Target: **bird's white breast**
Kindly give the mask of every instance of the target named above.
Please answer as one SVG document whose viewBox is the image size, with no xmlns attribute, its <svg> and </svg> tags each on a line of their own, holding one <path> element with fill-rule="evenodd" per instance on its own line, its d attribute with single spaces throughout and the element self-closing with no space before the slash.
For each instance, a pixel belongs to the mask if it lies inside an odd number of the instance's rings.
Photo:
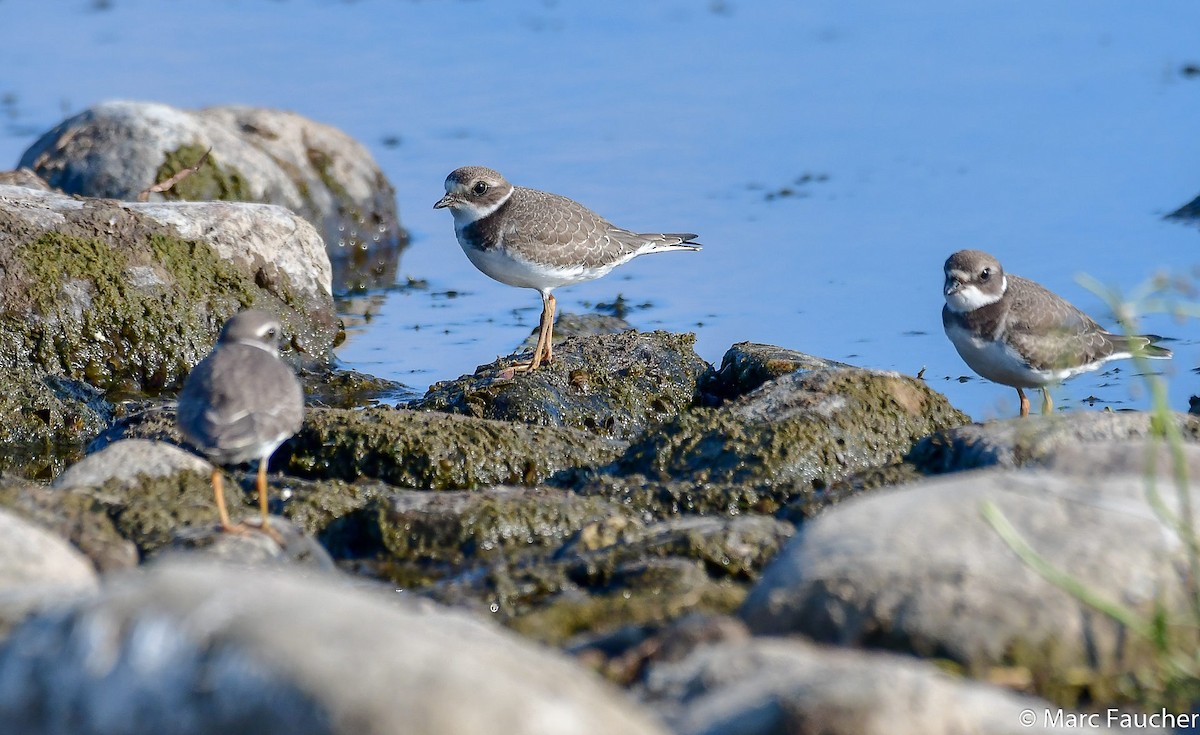
<svg viewBox="0 0 1200 735">
<path fill-rule="evenodd" d="M 1024 358 L 1005 341 L 985 339 L 966 329 L 950 324 L 945 330 L 948 337 L 962 358 L 971 369 L 986 379 L 1009 386 L 1026 388 L 1039 387 L 1059 382 L 1075 373 L 1071 371 L 1037 370 L 1029 366 Z"/>
<path fill-rule="evenodd" d="M 613 266 L 598 268 L 588 268 L 581 266 L 558 267 L 522 259 L 501 247 L 494 247 L 482 250 L 468 244 L 460 237 L 459 242 L 468 258 L 478 269 L 493 279 L 512 286 L 541 290 L 548 290 L 601 277 L 610 271 Z"/>
</svg>

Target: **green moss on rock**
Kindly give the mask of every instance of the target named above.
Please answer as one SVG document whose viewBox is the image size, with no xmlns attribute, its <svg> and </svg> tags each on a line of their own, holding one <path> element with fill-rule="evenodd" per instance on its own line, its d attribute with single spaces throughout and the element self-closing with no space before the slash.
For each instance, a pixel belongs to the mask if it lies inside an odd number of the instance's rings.
<svg viewBox="0 0 1200 735">
<path fill-rule="evenodd" d="M 80 379 L 103 389 L 156 390 L 175 383 L 212 347 L 215 327 L 240 309 L 254 304 L 260 292 L 250 276 L 219 257 L 208 245 L 154 232 L 115 248 L 102 239 L 48 232 L 15 248 L 14 258 L 29 288 L 26 297 L 33 319 L 8 311 L 4 325 L 25 348 L 25 356 L 39 370 Z"/>
<path fill-rule="evenodd" d="M 256 201 L 245 176 L 235 167 L 219 164 L 219 152 L 210 152 L 203 165 L 162 193 L 167 200 L 202 201 Z M 166 152 L 163 162 L 156 171 L 155 183 L 160 183 L 197 164 L 208 150 L 205 146 L 196 143 L 183 145 L 172 151 Z"/>
<path fill-rule="evenodd" d="M 550 427 L 532 427 L 440 413 L 374 408 L 358 411 L 339 409 L 309 408 L 302 431 L 280 451 L 282 461 L 290 472 L 306 477 L 354 480 L 361 478 L 377 479 L 401 487 L 436 490 L 464 489 L 503 484 L 535 486 L 568 469 L 601 465 L 615 457 L 622 445 L 577 431 Z"/>
<path fill-rule="evenodd" d="M 572 534 L 586 526 L 607 519 L 633 515 L 627 510 L 597 497 L 582 497 L 568 491 L 551 488 L 501 488 L 480 491 L 437 493 L 412 492 L 393 495 L 380 509 L 380 525 L 387 551 L 396 558 L 448 569 L 469 560 L 484 560 L 503 556 L 507 563 L 515 563 L 523 556 L 535 555 L 558 547 Z"/>
<path fill-rule="evenodd" d="M 830 368 L 808 372 L 794 372 L 765 384 L 762 388 L 719 409 L 697 409 L 685 414 L 634 444 L 618 464 L 621 472 L 642 472 L 652 479 L 683 479 L 696 482 L 752 484 L 802 481 L 820 489 L 853 472 L 896 462 L 922 437 L 938 429 L 965 424 L 969 419 L 919 380 L 896 374 L 849 368 Z"/>
</svg>

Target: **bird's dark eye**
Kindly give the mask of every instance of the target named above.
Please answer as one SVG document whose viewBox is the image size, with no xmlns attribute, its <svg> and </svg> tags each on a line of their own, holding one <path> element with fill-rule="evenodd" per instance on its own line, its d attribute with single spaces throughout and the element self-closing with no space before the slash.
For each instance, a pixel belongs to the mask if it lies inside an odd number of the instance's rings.
<svg viewBox="0 0 1200 735">
<path fill-rule="evenodd" d="M 277 331 L 273 326 L 266 331 L 265 335 L 268 339 L 273 340 L 277 337 Z"/>
<path fill-rule="evenodd" d="M 489 186 L 487 182 L 482 181 L 478 181 L 474 186 L 472 190 L 476 195 L 482 195 L 488 190 Z"/>
<path fill-rule="evenodd" d="M 980 274 L 980 278 L 982 281 L 986 281 L 990 279 L 991 275 L 991 268 L 984 268 Z"/>
</svg>

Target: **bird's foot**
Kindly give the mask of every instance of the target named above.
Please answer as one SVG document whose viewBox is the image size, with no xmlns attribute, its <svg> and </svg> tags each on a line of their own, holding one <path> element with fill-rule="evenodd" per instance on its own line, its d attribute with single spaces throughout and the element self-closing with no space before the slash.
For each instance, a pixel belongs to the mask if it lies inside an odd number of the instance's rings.
<svg viewBox="0 0 1200 735">
<path fill-rule="evenodd" d="M 222 532 L 238 535 L 249 535 L 255 533 L 262 533 L 270 538 L 282 547 L 286 545 L 284 538 L 277 530 L 268 525 L 261 525 L 257 523 L 239 522 L 239 523 L 221 527 Z"/>
</svg>

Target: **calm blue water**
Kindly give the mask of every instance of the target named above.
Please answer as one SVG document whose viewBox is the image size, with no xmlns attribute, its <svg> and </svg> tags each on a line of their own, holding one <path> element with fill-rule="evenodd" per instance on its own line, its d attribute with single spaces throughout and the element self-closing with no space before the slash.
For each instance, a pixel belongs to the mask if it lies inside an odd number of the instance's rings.
<svg viewBox="0 0 1200 735">
<path fill-rule="evenodd" d="M 1200 261 L 1200 230 L 1162 221 L 1161 216 L 1200 193 L 1200 78 L 1181 73 L 1187 63 L 1200 63 L 1200 5 L 1193 0 L 1146 2 L 1105 0 L 930 0 L 916 5 L 875 0 L 680 0 L 578 3 L 531 0 L 496 2 L 109 0 L 105 3 L 3 0 L 0 5 L 1 166 L 12 165 L 37 136 L 67 115 L 106 98 L 136 98 L 189 107 L 233 103 L 289 108 L 342 129 L 366 143 L 396 187 L 402 219 L 414 238 L 400 265 L 401 278 L 425 279 L 429 289 L 399 289 L 346 303 L 352 333 L 338 355 L 346 365 L 423 387 L 505 354 L 537 324 L 538 296 L 492 282 L 472 268 L 455 243 L 449 214 L 431 209 L 449 170 L 472 162 L 496 167 L 516 183 L 573 196 L 625 227 L 700 232 L 704 253 L 648 256 L 596 282 L 559 291 L 560 310 L 580 310 L 622 294 L 633 304 L 651 303 L 629 317 L 640 327 L 696 331 L 700 354 L 714 362 L 736 340 L 771 342 L 830 358 L 924 375 L 957 405 L 980 419 L 1014 413 L 1015 392 L 981 381 L 957 382 L 968 371 L 940 330 L 941 263 L 954 250 L 972 246 L 995 252 L 1010 271 L 1039 280 L 1111 325 L 1104 303 L 1074 281 L 1084 272 L 1127 292 L 1160 271 L 1189 275 Z M 1197 324 L 1159 316 L 1146 319 L 1144 329 L 1181 338 L 1168 371 L 1176 408 L 1197 392 Z M 1092 394 L 1115 406 L 1144 406 L 1143 393 L 1127 373 L 1080 377 L 1056 393 L 1060 406 L 1075 407 Z"/>
</svg>

